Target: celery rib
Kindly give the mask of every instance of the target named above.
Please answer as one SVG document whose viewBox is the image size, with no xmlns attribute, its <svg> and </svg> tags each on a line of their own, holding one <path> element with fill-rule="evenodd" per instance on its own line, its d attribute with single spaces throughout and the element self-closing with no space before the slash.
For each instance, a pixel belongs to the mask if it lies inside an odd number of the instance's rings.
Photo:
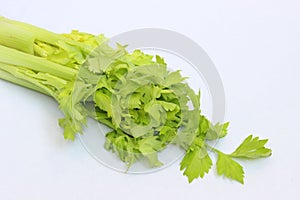
<svg viewBox="0 0 300 200">
<path fill-rule="evenodd" d="M 33 70 L 40 72 L 48 73 L 67 80 L 73 80 L 76 76 L 77 72 L 78 71 L 71 68 L 51 62 L 43 58 L 28 54 L 22 52 L 17 50 L 13 49 L 0 45 L 0 62 L 13 65 L 20 66 Z"/>
<path fill-rule="evenodd" d="M 20 86 L 25 87 L 29 89 L 33 90 L 40 93 L 50 96 L 50 94 L 49 94 L 41 88 L 27 81 L 17 78 L 11 74 L 7 72 L 0 69 L 0 79 L 2 79 L 12 83 L 16 84 Z"/>
<path fill-rule="evenodd" d="M 1 71 L 6 72 L 13 76 L 16 79 L 18 79 L 34 85 L 39 88 L 43 91 L 46 92 L 47 95 L 51 96 L 56 99 L 57 99 L 56 91 L 59 89 L 55 88 L 51 88 L 47 86 L 48 85 L 44 83 L 43 80 L 38 79 L 33 77 L 29 75 L 31 73 L 29 71 L 27 75 L 26 72 L 27 70 L 24 68 L 20 68 L 20 67 L 7 64 L 3 63 L 0 63 L 0 70 L 3 70 Z"/>
<path fill-rule="evenodd" d="M 21 22 L 8 19 L 0 16 L 0 22 L 3 23 L 7 23 L 14 27 L 16 29 L 23 30 L 23 32 L 27 31 L 29 35 L 30 34 L 33 34 L 36 40 L 42 41 L 52 45 L 57 45 L 59 41 L 64 41 L 69 44 L 73 46 L 80 47 L 87 54 L 91 53 L 91 52 L 95 49 L 90 46 L 76 41 L 63 36 L 58 34 L 56 34 L 42 28 L 37 27 L 26 23 Z"/>
<path fill-rule="evenodd" d="M 1 17 L 0 20 L 0 43 L 5 46 L 19 50 L 25 52 L 25 53 L 34 54 L 34 50 L 33 45 L 35 40 L 34 36 L 31 32 L 24 30 L 21 29 L 4 20 L 1 20 Z"/>
</svg>

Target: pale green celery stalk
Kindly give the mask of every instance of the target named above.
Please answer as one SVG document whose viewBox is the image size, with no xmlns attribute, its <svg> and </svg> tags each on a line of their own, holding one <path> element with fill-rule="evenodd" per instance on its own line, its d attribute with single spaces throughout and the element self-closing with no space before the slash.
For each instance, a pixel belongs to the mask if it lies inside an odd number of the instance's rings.
<svg viewBox="0 0 300 200">
<path fill-rule="evenodd" d="M 34 49 L 33 47 L 35 38 L 33 34 L 32 33 L 25 30 L 23 30 L 17 27 L 12 25 L 12 24 L 2 20 L 4 18 L 0 18 L 0 43 L 5 46 L 13 48 L 30 54 L 34 54 Z"/>
<path fill-rule="evenodd" d="M 40 72 L 48 73 L 66 80 L 73 80 L 76 76 L 78 71 L 74 69 L 57 64 L 49 61 L 43 58 L 28 54 L 22 52 L 17 50 L 13 49 L 0 45 L 0 62 L 12 65 L 19 66 L 32 70 Z"/>
<path fill-rule="evenodd" d="M 37 91 L 48 95 L 51 96 L 57 100 L 58 100 L 58 93 L 67 83 L 67 81 L 63 79 L 60 79 L 56 77 L 57 81 L 57 83 L 51 84 L 49 80 L 48 81 L 50 75 L 49 74 L 47 79 L 47 74 L 42 73 L 36 73 L 31 70 L 24 68 L 8 64 L 2 63 L 0 63 L 0 79 L 2 74 L 6 78 L 5 80 L 15 83 L 28 88 L 33 89 Z"/>
<path fill-rule="evenodd" d="M 2 79 L 13 83 L 30 89 L 41 93 L 46 95 L 50 95 L 49 93 L 44 90 L 40 87 L 36 86 L 36 85 L 24 80 L 17 78 L 13 75 L 1 69 L 0 69 L 0 79 Z M 1 68 L 1 64 L 0 63 L 0 68 Z"/>
<path fill-rule="evenodd" d="M 0 31 L 2 32 L 0 35 L 0 44 L 16 49 L 23 50 L 26 52 L 31 52 L 31 48 L 33 48 L 34 42 L 35 40 L 44 42 L 53 45 L 58 45 L 59 41 L 63 41 L 69 44 L 74 46 L 79 47 L 87 54 L 91 53 L 93 50 L 93 48 L 87 45 L 73 40 L 65 37 L 61 35 L 53 33 L 44 29 L 25 23 L 12 20 L 5 18 L 0 16 Z M 10 38 L 14 35 L 18 38 L 14 44 L 13 40 L 15 39 Z M 24 39 L 29 39 L 26 44 L 21 44 L 26 40 Z M 6 42 L 4 41 L 11 41 L 12 42 Z M 31 37 L 31 36 L 33 37 L 33 42 Z"/>
</svg>

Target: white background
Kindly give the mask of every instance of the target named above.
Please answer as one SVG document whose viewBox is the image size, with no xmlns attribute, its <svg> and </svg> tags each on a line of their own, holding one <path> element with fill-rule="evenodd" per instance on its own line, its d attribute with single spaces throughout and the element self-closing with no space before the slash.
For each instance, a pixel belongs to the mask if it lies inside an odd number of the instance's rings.
<svg viewBox="0 0 300 200">
<path fill-rule="evenodd" d="M 227 101 L 226 119 L 231 122 L 230 133 L 218 146 L 226 152 L 230 151 L 250 133 L 269 139 L 269 146 L 274 150 L 271 158 L 256 161 L 242 162 L 246 173 L 245 186 L 217 176 L 214 168 L 203 180 L 196 180 L 191 185 L 178 169 L 179 161 L 170 167 L 156 173 L 140 175 L 127 175 L 116 172 L 99 164 L 84 150 L 79 141 L 71 142 L 65 141 L 61 135 L 62 130 L 57 126 L 57 118 L 63 117 L 55 101 L 45 96 L 0 80 L 0 199 L 10 200 L 23 199 L 58 199 L 86 199 L 90 200 L 99 199 L 226 199 L 300 199 L 299 189 L 300 181 L 299 169 L 300 165 L 299 147 L 300 109 L 300 96 L 299 92 L 300 80 L 300 3 L 295 0 L 268 0 L 186 1 L 162 0 L 142 1 L 138 0 L 116 1 L 40 1 L 36 0 L 22 1 L 7 1 L 1 0 L 0 15 L 34 24 L 56 32 L 68 32 L 73 29 L 94 33 L 104 33 L 109 37 L 128 30 L 147 27 L 166 28 L 186 35 L 200 44 L 207 52 L 217 66 L 224 84 Z"/>
</svg>

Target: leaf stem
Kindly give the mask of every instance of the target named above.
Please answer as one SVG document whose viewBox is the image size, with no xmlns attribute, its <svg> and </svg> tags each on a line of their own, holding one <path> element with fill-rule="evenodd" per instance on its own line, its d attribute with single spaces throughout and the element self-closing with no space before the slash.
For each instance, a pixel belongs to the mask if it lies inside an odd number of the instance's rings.
<svg viewBox="0 0 300 200">
<path fill-rule="evenodd" d="M 218 154 L 220 154 L 218 153 L 224 154 L 224 153 L 217 149 L 211 146 L 206 143 L 205 142 L 205 147 L 213 151 Z"/>
</svg>

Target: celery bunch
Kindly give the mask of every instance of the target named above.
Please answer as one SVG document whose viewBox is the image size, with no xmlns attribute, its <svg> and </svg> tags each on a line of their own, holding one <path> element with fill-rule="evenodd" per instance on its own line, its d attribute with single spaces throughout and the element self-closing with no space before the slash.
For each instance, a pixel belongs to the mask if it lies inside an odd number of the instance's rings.
<svg viewBox="0 0 300 200">
<path fill-rule="evenodd" d="M 138 50 L 128 54 L 124 46 L 119 45 L 114 49 L 107 44 L 107 39 L 102 35 L 95 36 L 90 34 L 73 31 L 69 34 L 56 34 L 28 24 L 7 19 L 2 17 L 0 21 L 0 78 L 45 94 L 56 99 L 65 117 L 59 120 L 59 124 L 64 130 L 64 138 L 74 140 L 77 133 L 82 133 L 88 116 L 112 128 L 111 132 L 107 133 L 104 147 L 108 150 L 115 152 L 122 161 L 126 163 L 129 167 L 141 157 L 147 157 L 150 167 L 156 167 L 162 165 L 157 156 L 157 152 L 162 151 L 168 144 L 175 144 L 187 151 L 180 165 L 190 182 L 199 177 L 203 177 L 210 170 L 212 163 L 208 150 L 218 154 L 217 169 L 219 174 L 244 183 L 244 169 L 232 158 L 241 158 L 252 159 L 270 156 L 272 151 L 264 146 L 267 141 L 249 136 L 243 142 L 232 154 L 226 154 L 208 145 L 207 140 L 216 140 L 227 135 L 228 123 L 214 125 L 200 113 L 200 93 L 195 93 L 184 80 L 179 71 L 170 72 L 163 58 L 146 54 Z"/>
</svg>

